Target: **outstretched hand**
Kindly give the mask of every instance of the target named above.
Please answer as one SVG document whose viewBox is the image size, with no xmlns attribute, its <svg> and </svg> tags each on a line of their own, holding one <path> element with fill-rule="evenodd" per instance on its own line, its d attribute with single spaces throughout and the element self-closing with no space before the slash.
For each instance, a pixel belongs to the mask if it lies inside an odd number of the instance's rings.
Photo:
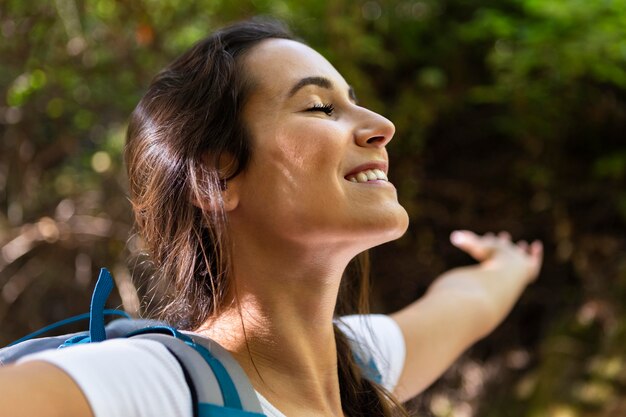
<svg viewBox="0 0 626 417">
<path fill-rule="evenodd" d="M 481 236 L 469 231 L 454 231 L 450 237 L 451 242 L 477 260 L 479 264 L 454 268 L 441 274 L 431 285 L 423 297 L 393 315 L 404 335 L 407 351 L 404 370 L 395 392 L 402 400 L 407 400 L 423 390 L 443 372 L 469 346 L 490 332 L 503 320 L 519 298 L 528 284 L 537 278 L 542 263 L 543 247 L 541 241 L 534 241 L 530 244 L 524 241 L 514 242 L 506 231 L 496 235 L 489 233 Z"/>
<path fill-rule="evenodd" d="M 537 278 L 542 264 L 543 256 L 543 246 L 541 241 L 536 240 L 529 244 L 523 240 L 514 243 L 509 232 L 501 232 L 497 235 L 490 233 L 481 236 L 466 230 L 452 232 L 450 237 L 451 243 L 471 256 L 486 267 L 505 268 L 511 273 L 519 273 L 524 283 L 530 283 Z"/>
</svg>

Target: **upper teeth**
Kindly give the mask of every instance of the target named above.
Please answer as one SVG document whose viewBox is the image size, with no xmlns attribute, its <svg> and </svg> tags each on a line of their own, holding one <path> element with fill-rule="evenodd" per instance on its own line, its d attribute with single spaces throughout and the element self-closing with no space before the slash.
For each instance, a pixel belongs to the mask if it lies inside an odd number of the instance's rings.
<svg viewBox="0 0 626 417">
<path fill-rule="evenodd" d="M 352 182 L 365 183 L 371 180 L 381 180 L 388 181 L 386 174 L 382 170 L 378 169 L 369 169 L 360 172 L 356 174 L 347 176 L 346 179 Z"/>
</svg>

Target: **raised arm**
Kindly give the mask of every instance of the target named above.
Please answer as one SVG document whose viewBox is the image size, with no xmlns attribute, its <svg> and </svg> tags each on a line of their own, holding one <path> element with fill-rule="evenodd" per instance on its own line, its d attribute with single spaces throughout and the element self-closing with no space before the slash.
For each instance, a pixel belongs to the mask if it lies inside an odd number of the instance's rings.
<svg viewBox="0 0 626 417">
<path fill-rule="evenodd" d="M 497 236 L 490 234 L 480 236 L 468 231 L 456 231 L 451 236 L 452 243 L 475 258 L 480 264 L 452 269 L 438 277 L 422 298 L 391 316 L 399 325 L 404 335 L 406 344 L 406 359 L 404 369 L 394 393 L 403 401 L 408 400 L 426 388 L 448 368 L 464 350 L 494 329 L 507 315 L 528 284 L 537 278 L 542 262 L 543 250 L 541 242 L 536 241 L 529 245 L 525 242 L 512 243 L 509 233 L 503 232 Z"/>
<path fill-rule="evenodd" d="M 42 361 L 34 361 L 16 365 L 8 365 L 0 368 L 0 416 L 15 417 L 92 417 L 93 414 L 82 392 L 70 377 L 60 369 L 53 365 Z"/>
</svg>

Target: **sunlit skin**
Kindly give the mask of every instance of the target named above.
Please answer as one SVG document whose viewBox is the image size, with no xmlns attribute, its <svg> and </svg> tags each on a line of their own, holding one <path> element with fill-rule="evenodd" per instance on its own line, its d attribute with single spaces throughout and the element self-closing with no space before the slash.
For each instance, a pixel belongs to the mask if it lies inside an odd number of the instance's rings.
<svg viewBox="0 0 626 417">
<path fill-rule="evenodd" d="M 353 183 L 345 177 L 356 168 L 370 166 L 387 170 L 388 159 L 385 147 L 393 137 L 395 128 L 389 120 L 357 104 L 349 85 L 328 61 L 312 49 L 298 42 L 274 39 L 261 42 L 244 60 L 243 65 L 253 86 L 252 94 L 244 109 L 244 120 L 252 139 L 252 160 L 244 172 L 228 183 L 225 197 L 234 249 L 233 256 L 237 293 L 243 313 L 246 334 L 259 375 L 250 363 L 238 310 L 234 308 L 206 327 L 206 332 L 230 349 L 246 368 L 257 389 L 288 415 L 341 415 L 336 368 L 336 353 L 332 325 L 332 318 L 340 280 L 347 263 L 361 251 L 401 236 L 409 225 L 407 213 L 398 202 L 395 188 L 390 182 Z M 293 386 L 294 377 L 307 382 L 294 389 L 285 403 L 284 386 Z M 294 85 L 312 77 L 326 85 L 308 84 L 294 91 Z M 317 107 L 332 103 L 333 111 L 320 111 Z M 297 404 L 316 404 L 308 411 Z"/>
<path fill-rule="evenodd" d="M 290 40 L 268 40 L 253 49 L 243 64 L 254 86 L 252 95 L 244 110 L 244 120 L 252 136 L 253 156 L 250 165 L 243 174 L 229 182 L 225 196 L 234 248 L 234 269 L 239 309 L 234 307 L 200 330 L 230 349 L 247 372 L 256 388 L 287 415 L 341 415 L 332 320 L 339 283 L 348 261 L 361 251 L 401 236 L 407 228 L 407 214 L 398 202 L 395 188 L 390 183 L 352 183 L 345 177 L 356 167 L 369 162 L 387 162 L 386 146 L 393 137 L 394 127 L 387 119 L 356 104 L 347 83 L 328 61 L 309 47 Z M 457 245 L 481 261 L 490 259 L 493 272 L 473 270 L 452 271 L 435 285 L 429 296 L 393 316 L 401 326 L 407 342 L 407 362 L 397 392 L 405 400 L 427 387 L 469 344 L 488 332 L 501 319 L 530 279 L 535 277 L 540 256 L 510 242 L 510 237 L 484 238 L 465 232 L 463 242 Z M 471 275 L 480 274 L 480 279 L 500 274 L 499 268 L 512 264 L 507 273 L 513 277 L 494 308 L 485 299 L 483 288 L 475 290 Z M 308 84 L 291 95 L 295 85 L 312 76 L 329 81 L 326 85 Z M 452 335 L 448 318 L 464 328 Z M 315 109 L 329 103 L 335 108 L 332 112 Z M 465 302 L 475 313 L 459 310 Z"/>
<path fill-rule="evenodd" d="M 276 39 L 263 42 L 246 57 L 244 64 L 253 86 L 253 92 L 244 109 L 244 121 L 251 134 L 253 145 L 252 160 L 245 172 L 228 185 L 237 189 L 238 205 L 229 214 L 233 228 L 244 228 L 247 237 L 258 235 L 292 246 L 301 246 L 309 250 L 315 246 L 345 252 L 350 258 L 363 250 L 396 238 L 403 234 L 408 224 L 407 213 L 398 202 L 395 187 L 389 182 L 376 181 L 365 184 L 350 182 L 344 177 L 355 168 L 369 163 L 379 164 L 387 171 L 388 159 L 386 146 L 394 135 L 395 127 L 389 120 L 357 104 L 349 85 L 328 61 L 312 49 L 298 42 Z M 303 80 L 311 82 L 294 91 L 293 87 Z M 324 111 L 323 105 L 332 105 L 333 111 Z M 320 86 L 314 82 L 327 82 L 328 86 Z"/>
<path fill-rule="evenodd" d="M 252 140 L 252 159 L 245 171 L 229 181 L 223 195 L 233 247 L 233 284 L 225 311 L 216 319 L 205 323 L 196 331 L 214 339 L 233 353 L 258 391 L 287 416 L 343 416 L 339 392 L 336 349 L 332 321 L 341 276 L 350 259 L 362 251 L 402 236 L 409 221 L 392 184 L 379 180 L 359 184 L 348 180 L 357 167 L 376 167 L 385 171 L 388 162 L 385 148 L 394 135 L 394 126 L 387 119 L 358 105 L 348 84 L 332 65 L 312 49 L 295 41 L 270 39 L 253 48 L 240 64 L 252 83 L 251 96 L 244 109 L 244 120 Z M 405 401 L 421 392 L 448 368 L 465 349 L 495 328 L 503 320 L 525 288 L 539 273 L 543 252 L 541 242 L 512 242 L 509 233 L 477 235 L 469 231 L 457 231 L 451 235 L 451 243 L 475 258 L 479 264 L 453 269 L 438 277 L 423 297 L 392 315 L 404 335 L 407 351 L 404 369 L 394 393 Z M 72 380 L 56 367 L 35 361 L 0 370 L 0 408 L 15 416 L 92 416 L 88 403 Z M 36 392 L 38 401 L 23 407 L 23 392 Z M 319 106 L 333 105 L 334 111 Z M 61 410 L 55 404 L 65 404 Z"/>
</svg>

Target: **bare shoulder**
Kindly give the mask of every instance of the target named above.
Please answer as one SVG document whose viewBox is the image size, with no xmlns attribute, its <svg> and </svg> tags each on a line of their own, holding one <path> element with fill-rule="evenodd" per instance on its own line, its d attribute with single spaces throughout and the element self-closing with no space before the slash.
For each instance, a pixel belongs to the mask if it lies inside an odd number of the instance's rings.
<svg viewBox="0 0 626 417">
<path fill-rule="evenodd" d="M 92 417 L 93 413 L 84 395 L 72 378 L 58 367 L 43 361 L 33 361 L 15 365 L 8 365 L 0 368 L 0 409 L 15 417 L 29 416 L 52 417 L 62 416 L 69 417 Z"/>
</svg>

